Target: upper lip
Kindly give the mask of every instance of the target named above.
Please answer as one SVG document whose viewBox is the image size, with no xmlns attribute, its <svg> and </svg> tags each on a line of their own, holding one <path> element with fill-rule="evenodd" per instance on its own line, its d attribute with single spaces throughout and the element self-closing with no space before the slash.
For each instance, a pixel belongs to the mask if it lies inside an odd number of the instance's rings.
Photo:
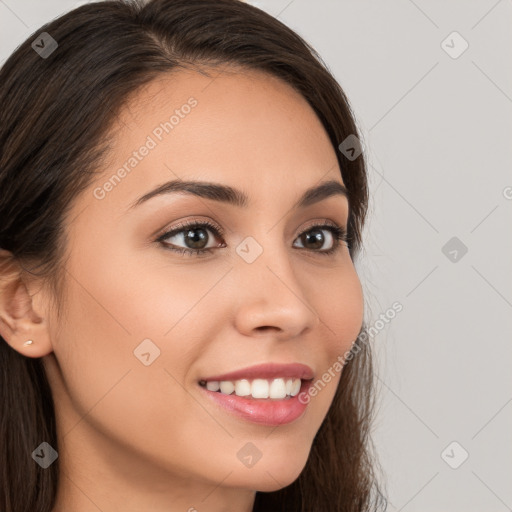
<svg viewBox="0 0 512 512">
<path fill-rule="evenodd" d="M 232 372 L 219 375 L 204 377 L 199 380 L 208 381 L 233 381 L 243 379 L 268 378 L 266 379 L 283 377 L 288 378 L 299 378 L 303 380 L 308 380 L 314 377 L 313 371 L 309 366 L 298 363 L 287 364 L 267 363 L 261 364 L 241 369 Z"/>
</svg>

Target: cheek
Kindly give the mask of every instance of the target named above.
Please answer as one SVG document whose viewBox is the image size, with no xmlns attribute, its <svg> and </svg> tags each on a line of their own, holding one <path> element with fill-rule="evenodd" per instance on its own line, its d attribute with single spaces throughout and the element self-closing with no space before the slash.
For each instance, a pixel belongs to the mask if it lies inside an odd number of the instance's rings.
<svg viewBox="0 0 512 512">
<path fill-rule="evenodd" d="M 363 320 L 364 306 L 363 295 L 361 285 L 355 269 L 351 267 L 331 280 L 329 285 L 319 297 L 317 311 L 322 322 L 323 352 L 316 355 L 323 363 L 319 366 L 317 376 L 313 382 L 314 388 L 310 390 L 309 395 L 310 404 L 316 409 L 317 417 L 322 418 L 326 415 L 334 397 L 343 369 L 343 364 L 352 346 L 360 332 Z M 303 397 L 307 400 L 308 396 Z"/>
<path fill-rule="evenodd" d="M 180 270 L 177 264 L 173 267 L 153 258 L 131 256 L 128 248 L 124 253 L 111 248 L 121 246 L 114 243 L 104 247 L 102 253 L 78 251 L 68 271 L 74 278 L 69 281 L 68 311 L 59 332 L 55 353 L 65 366 L 66 377 L 77 391 L 83 408 L 90 406 L 131 368 L 145 371 L 140 376 L 141 380 L 155 380 L 154 374 L 159 372 L 165 381 L 175 383 L 172 377 L 181 382 L 185 381 L 188 370 L 201 352 L 203 346 L 211 337 L 211 332 L 223 318 L 219 311 L 219 289 L 216 285 L 226 272 L 224 268 L 211 268 L 207 271 Z M 151 363 L 146 367 L 141 360 L 148 351 Z"/>
<path fill-rule="evenodd" d="M 148 277 L 151 273 L 146 270 L 133 279 L 111 269 L 96 267 L 96 272 L 75 274 L 81 285 L 74 281 L 70 285 L 67 313 L 56 340 L 55 353 L 63 374 L 63 388 L 70 397 L 64 397 L 59 410 L 64 432 L 69 433 L 68 442 L 85 443 L 90 426 L 106 438 L 124 445 L 126 450 L 136 450 L 148 457 L 155 458 L 163 456 L 171 468 L 175 463 L 182 474 L 187 468 L 180 462 L 190 460 L 190 443 L 177 446 L 175 440 L 182 438 L 185 427 L 190 437 L 205 438 L 204 424 L 214 428 L 208 422 L 208 416 L 183 388 L 184 377 L 200 350 L 199 345 L 189 336 L 195 327 L 190 322 L 198 322 L 199 307 L 193 307 L 206 292 L 211 283 L 178 283 L 179 279 L 174 273 L 175 285 Z M 151 362 L 147 367 L 133 352 L 144 339 L 151 339 L 155 346 L 147 345 L 143 352 L 149 352 Z M 196 333 L 197 339 L 205 338 L 205 333 Z M 156 349 L 160 355 L 153 359 Z"/>
<path fill-rule="evenodd" d="M 341 273 L 339 278 L 333 278 L 330 285 L 318 300 L 319 305 L 317 311 L 329 336 L 329 342 L 327 348 L 332 360 L 349 349 L 359 334 L 363 321 L 364 305 L 361 285 L 355 269 L 352 267 Z"/>
</svg>

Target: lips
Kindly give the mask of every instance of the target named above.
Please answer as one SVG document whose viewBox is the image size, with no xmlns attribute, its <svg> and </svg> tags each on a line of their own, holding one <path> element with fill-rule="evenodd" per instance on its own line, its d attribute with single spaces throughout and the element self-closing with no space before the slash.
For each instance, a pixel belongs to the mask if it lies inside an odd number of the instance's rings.
<svg viewBox="0 0 512 512">
<path fill-rule="evenodd" d="M 261 364 L 245 368 L 228 373 L 199 378 L 199 382 L 218 381 L 233 381 L 243 379 L 254 379 L 259 378 L 263 379 L 286 378 L 298 378 L 302 380 L 309 380 L 314 378 L 314 372 L 309 366 L 298 363 L 287 364 L 267 363 Z"/>
<path fill-rule="evenodd" d="M 246 421 L 253 423 L 270 426 L 277 426 L 291 423 L 299 419 L 307 408 L 307 404 L 299 400 L 298 393 L 307 391 L 312 384 L 315 372 L 308 366 L 300 363 L 283 364 L 271 363 L 264 363 L 234 371 L 229 373 L 206 376 L 199 379 L 199 387 L 206 397 L 223 410 Z M 272 389 L 267 386 L 264 394 L 270 398 L 254 397 L 254 393 L 264 395 L 253 388 L 257 382 L 258 386 L 262 387 L 264 379 L 273 380 L 279 384 L 280 390 Z M 251 380 L 250 396 L 241 396 L 236 389 L 234 394 L 232 389 L 243 382 L 247 389 Z M 283 398 L 283 380 L 287 380 L 286 387 L 293 382 L 293 391 L 286 389 L 286 393 Z M 231 393 L 222 392 L 222 386 L 228 386 Z M 217 390 L 220 384 L 221 390 Z M 206 384 L 211 382 L 211 386 Z"/>
<path fill-rule="evenodd" d="M 279 426 L 293 423 L 300 420 L 309 405 L 309 401 L 304 401 L 299 399 L 300 394 L 307 394 L 310 388 L 313 384 L 313 380 L 303 380 L 301 381 L 300 393 L 294 396 L 283 399 L 276 400 L 270 399 L 256 399 L 249 397 L 243 397 L 232 394 L 224 394 L 220 392 L 213 391 L 201 386 L 201 392 L 205 398 L 215 405 L 218 411 L 224 411 L 228 414 L 249 423 L 267 426 Z"/>
</svg>

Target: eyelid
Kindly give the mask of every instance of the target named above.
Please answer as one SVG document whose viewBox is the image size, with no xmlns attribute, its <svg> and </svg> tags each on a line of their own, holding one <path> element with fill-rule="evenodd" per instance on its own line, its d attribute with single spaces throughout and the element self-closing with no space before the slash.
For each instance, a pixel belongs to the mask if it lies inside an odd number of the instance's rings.
<svg viewBox="0 0 512 512">
<path fill-rule="evenodd" d="M 220 225 L 208 218 L 196 218 L 192 217 L 180 222 L 180 221 L 176 224 L 171 227 L 167 226 L 160 230 L 154 235 L 157 241 L 161 240 L 162 238 L 166 238 L 180 232 L 188 227 L 192 227 L 198 224 L 205 225 L 216 232 L 220 236 L 224 237 L 225 231 Z"/>
<path fill-rule="evenodd" d="M 171 227 L 167 226 L 158 231 L 154 236 L 157 240 L 161 240 L 162 236 L 168 237 L 182 230 L 197 224 L 202 224 L 206 225 L 217 232 L 220 236 L 224 237 L 226 232 L 220 225 L 208 218 L 198 218 L 192 217 L 176 224 Z M 347 231 L 347 227 L 342 223 L 340 224 L 327 218 L 309 221 L 305 226 L 301 226 L 295 234 L 294 239 L 305 231 L 311 228 L 323 225 L 328 225 L 337 228 L 339 227 Z"/>
<path fill-rule="evenodd" d="M 326 226 L 324 225 L 331 226 L 337 228 L 341 228 L 345 230 L 346 232 L 346 228 L 343 224 L 339 224 L 329 219 L 325 218 L 322 218 L 324 219 L 310 221 L 304 226 L 302 226 L 295 236 L 297 236 L 310 229 L 314 227 L 320 226 Z"/>
</svg>

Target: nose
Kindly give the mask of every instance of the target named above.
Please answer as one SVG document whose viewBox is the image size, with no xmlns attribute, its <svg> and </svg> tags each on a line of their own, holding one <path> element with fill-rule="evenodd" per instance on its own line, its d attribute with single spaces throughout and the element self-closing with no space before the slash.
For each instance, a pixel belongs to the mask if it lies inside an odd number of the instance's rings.
<svg viewBox="0 0 512 512">
<path fill-rule="evenodd" d="M 275 339 L 284 339 L 293 338 L 315 328 L 321 320 L 310 303 L 301 281 L 298 268 L 293 268 L 290 256 L 285 247 L 280 247 L 272 250 L 263 250 L 262 254 L 252 263 L 248 263 L 241 258 L 236 262 L 233 277 L 237 283 L 235 321 L 236 327 L 240 333 L 249 336 L 254 336 L 270 332 Z"/>
</svg>

